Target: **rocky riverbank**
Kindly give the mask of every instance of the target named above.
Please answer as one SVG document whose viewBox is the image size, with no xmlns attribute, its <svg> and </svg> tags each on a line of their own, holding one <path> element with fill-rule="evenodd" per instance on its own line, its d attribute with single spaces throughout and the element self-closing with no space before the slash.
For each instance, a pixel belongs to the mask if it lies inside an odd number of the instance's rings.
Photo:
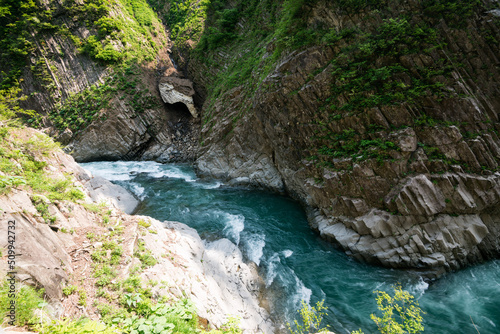
<svg viewBox="0 0 500 334">
<path fill-rule="evenodd" d="M 71 175 L 72 185 L 84 192 L 84 197 L 78 201 L 50 200 L 44 196 L 35 194 L 25 187 L 14 187 L 0 197 L 2 211 L 0 231 L 5 237 L 1 239 L 0 248 L 8 250 L 7 235 L 8 221 L 16 221 L 16 278 L 23 283 L 43 288 L 50 303 L 50 313 L 53 318 L 77 318 L 81 316 L 98 319 L 102 316 L 98 305 L 119 303 L 119 299 L 110 301 L 102 292 L 106 285 L 126 281 L 137 274 L 138 267 L 141 281 L 145 283 L 157 282 L 151 289 L 152 298 L 175 301 L 181 298 L 187 298 L 193 301 L 200 317 L 209 327 L 221 327 L 231 316 L 240 319 L 240 325 L 245 333 L 273 333 L 273 325 L 266 310 L 259 306 L 261 287 L 260 279 L 254 268 L 244 263 L 240 250 L 227 239 L 210 242 L 202 241 L 196 231 L 183 224 L 174 222 L 160 222 L 150 218 L 128 215 L 122 211 L 132 212 L 139 202 L 134 197 L 122 188 L 100 178 L 94 177 L 75 163 L 73 158 L 57 149 L 41 157 L 47 165 L 47 172 L 51 178 L 58 179 Z M 103 276 L 95 273 L 101 256 L 107 256 L 105 250 L 116 246 L 120 248 L 119 259 L 113 265 L 115 273 L 111 282 L 102 282 Z M 28 138 L 42 135 L 31 129 L 16 130 L 17 136 Z M 76 286 L 80 295 L 63 293 L 63 287 Z M 2 262 L 3 272 L 7 271 L 5 257 Z M 86 295 L 84 304 L 78 299 Z"/>
</svg>

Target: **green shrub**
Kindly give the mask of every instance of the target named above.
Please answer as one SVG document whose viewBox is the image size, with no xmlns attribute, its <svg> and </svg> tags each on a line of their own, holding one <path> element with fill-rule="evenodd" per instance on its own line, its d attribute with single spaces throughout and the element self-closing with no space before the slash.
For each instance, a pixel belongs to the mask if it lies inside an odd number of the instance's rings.
<svg viewBox="0 0 500 334">
<path fill-rule="evenodd" d="M 135 315 L 130 317 L 118 317 L 112 321 L 128 332 L 143 334 L 149 333 L 158 334 L 165 332 L 169 332 L 190 334 L 197 331 L 197 320 L 196 311 L 193 303 L 188 300 L 181 300 L 172 305 L 161 304 L 149 305 L 149 309 L 141 313 L 147 314 L 146 318 Z M 135 302 L 138 307 L 137 298 L 133 299 L 133 301 L 131 296 L 131 304 Z"/>
<path fill-rule="evenodd" d="M 49 324 L 38 325 L 34 328 L 41 334 L 98 334 L 118 334 L 122 332 L 114 327 L 110 327 L 100 322 L 94 321 L 85 318 L 75 321 L 68 319 L 61 321 L 54 321 Z"/>
<path fill-rule="evenodd" d="M 19 102 L 26 100 L 28 96 L 20 95 L 21 90 L 17 81 L 8 88 L 0 90 L 0 121 L 10 120 L 17 116 L 31 117 L 34 115 L 34 111 L 20 108 Z"/>
<path fill-rule="evenodd" d="M 43 294 L 45 290 L 36 290 L 29 286 L 23 285 L 16 281 L 17 290 L 15 296 L 15 305 L 16 307 L 15 311 L 16 315 L 15 326 L 23 326 L 35 323 L 37 319 L 34 319 L 34 311 L 44 305 Z M 6 279 L 0 287 L 0 314 L 2 314 L 2 320 L 10 321 L 11 320 L 4 316 L 9 313 L 9 308 L 11 304 L 12 297 L 10 295 L 10 285 Z"/>
<path fill-rule="evenodd" d="M 77 287 L 73 285 L 71 285 L 64 287 L 62 290 L 63 294 L 66 296 L 68 296 L 72 294 L 77 291 Z"/>
<path fill-rule="evenodd" d="M 371 319 L 376 323 L 381 334 L 417 334 L 424 331 L 423 320 L 421 314 L 424 313 L 420 308 L 418 303 L 410 293 L 402 289 L 400 285 L 393 286 L 394 292 L 394 297 L 383 291 L 374 291 L 377 295 L 376 299 L 378 308 L 382 313 L 382 317 L 371 314 Z M 321 328 L 321 324 L 323 317 L 328 314 L 324 310 L 328 309 L 323 305 L 324 301 L 317 302 L 315 306 L 311 307 L 302 301 L 302 308 L 298 311 L 300 315 L 300 322 L 295 319 L 294 324 L 295 329 L 287 322 L 287 327 L 291 334 L 303 334 L 321 332 L 327 331 L 327 328 Z M 361 329 L 356 331 L 351 332 L 351 334 L 364 334 Z"/>
<path fill-rule="evenodd" d="M 409 292 L 402 290 L 400 285 L 393 286 L 394 292 L 394 296 L 391 296 L 387 293 L 383 291 L 374 291 L 377 295 L 376 299 L 379 311 L 383 312 L 381 318 L 371 313 L 371 318 L 377 325 L 381 334 L 417 334 L 424 331 L 423 320 L 421 314 L 424 313 L 420 308 L 418 303 Z M 353 334 L 364 334 L 360 329 L 357 331 L 351 333 Z"/>
<path fill-rule="evenodd" d="M 302 308 L 298 312 L 300 315 L 300 322 L 294 319 L 294 325 L 295 329 L 293 329 L 291 324 L 287 322 L 287 327 L 291 334 L 304 334 L 313 333 L 321 331 L 326 331 L 326 329 L 321 329 L 321 323 L 324 317 L 328 313 L 324 312 L 327 308 L 323 305 L 325 301 L 317 302 L 315 306 L 310 307 L 305 301 L 301 301 Z"/>
</svg>

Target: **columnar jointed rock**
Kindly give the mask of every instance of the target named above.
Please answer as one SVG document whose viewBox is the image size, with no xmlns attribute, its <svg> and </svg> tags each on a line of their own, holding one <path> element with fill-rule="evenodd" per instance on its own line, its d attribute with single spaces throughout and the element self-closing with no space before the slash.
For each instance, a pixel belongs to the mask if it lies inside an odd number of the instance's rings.
<svg viewBox="0 0 500 334">
<path fill-rule="evenodd" d="M 159 84 L 159 90 L 163 101 L 170 104 L 181 103 L 185 105 L 188 109 L 192 116 L 196 118 L 198 117 L 198 113 L 195 107 L 192 96 L 196 93 L 193 88 L 193 83 L 187 79 L 183 79 L 176 77 L 166 77 L 162 78 Z"/>
</svg>

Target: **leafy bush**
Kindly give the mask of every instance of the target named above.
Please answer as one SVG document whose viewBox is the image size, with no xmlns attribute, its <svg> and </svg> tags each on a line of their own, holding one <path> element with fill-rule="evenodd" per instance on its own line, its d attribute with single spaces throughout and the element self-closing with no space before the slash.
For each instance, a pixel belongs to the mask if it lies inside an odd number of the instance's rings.
<svg viewBox="0 0 500 334">
<path fill-rule="evenodd" d="M 41 334 L 98 334 L 117 334 L 123 332 L 113 327 L 110 327 L 100 322 L 94 321 L 85 318 L 80 320 L 74 321 L 67 319 L 63 321 L 54 321 L 49 324 L 38 325 L 34 328 Z"/>
<path fill-rule="evenodd" d="M 287 323 L 287 327 L 291 334 L 305 334 L 322 331 L 324 331 L 327 329 L 321 329 L 321 323 L 324 317 L 328 313 L 324 312 L 327 308 L 323 305 L 325 301 L 317 302 L 315 306 L 310 307 L 305 301 L 301 301 L 302 308 L 298 311 L 300 315 L 301 319 L 301 325 L 298 320 L 294 320 L 295 331 L 289 323 Z"/>
<path fill-rule="evenodd" d="M 34 319 L 34 311 L 43 305 L 44 301 L 42 298 L 44 293 L 43 289 L 38 291 L 29 286 L 22 285 L 17 287 L 15 299 L 16 311 L 16 318 L 15 325 L 22 326 L 35 323 L 37 319 Z M 4 317 L 8 314 L 11 300 L 9 289 L 9 283 L 6 279 L 1 286 L 0 284 L 0 313 Z M 21 283 L 16 282 L 16 286 Z M 6 318 L 8 322 L 10 320 Z"/>
<path fill-rule="evenodd" d="M 66 296 L 68 296 L 74 293 L 77 289 L 77 287 L 73 285 L 71 285 L 64 287 L 62 290 L 63 294 Z"/>
<path fill-rule="evenodd" d="M 21 90 L 17 81 L 14 85 L 9 88 L 4 89 L 0 90 L 0 121 L 5 121 L 10 120 L 17 116 L 32 116 L 35 112 L 31 110 L 26 110 L 19 107 L 19 102 L 26 100 L 27 96 L 20 96 Z"/>
<path fill-rule="evenodd" d="M 141 334 L 145 334 L 150 333 L 154 334 L 167 333 L 184 333 L 189 334 L 197 331 L 197 320 L 195 308 L 191 301 L 187 300 L 180 300 L 175 304 L 170 306 L 165 304 L 158 304 L 151 306 L 147 313 L 148 317 L 140 317 L 136 315 L 129 317 L 114 318 L 113 322 L 129 332 Z M 138 299 L 133 299 L 130 304 L 136 303 Z"/>
<path fill-rule="evenodd" d="M 204 28 L 204 22 L 206 18 L 207 9 L 210 3 L 210 0 L 169 0 L 170 7 L 165 16 L 165 20 L 171 31 L 171 36 L 178 47 L 186 47 L 185 43 L 189 40 L 198 41 L 200 38 Z"/>
<path fill-rule="evenodd" d="M 102 38 L 103 37 L 119 32 L 121 28 L 121 23 L 115 19 L 110 17 L 103 17 L 98 20 L 95 23 L 98 29 L 98 36 Z"/>
<path fill-rule="evenodd" d="M 374 291 L 377 295 L 376 299 L 379 311 L 382 311 L 382 318 L 372 314 L 371 318 L 377 325 L 381 334 L 417 334 L 424 331 L 423 320 L 421 313 L 425 313 L 420 308 L 418 303 L 409 292 L 403 290 L 399 284 L 394 287 L 394 297 L 383 291 Z M 353 334 L 364 334 L 360 329 L 359 331 L 353 332 Z"/>
<path fill-rule="evenodd" d="M 394 297 L 383 291 L 374 291 L 377 295 L 376 299 L 378 308 L 382 313 L 382 317 L 371 314 L 371 319 L 376 323 L 381 334 L 417 334 L 424 331 L 423 320 L 421 314 L 424 313 L 420 308 L 418 303 L 410 293 L 402 289 L 400 285 L 393 286 L 394 292 Z M 291 334 L 302 334 L 327 331 L 327 328 L 321 328 L 321 324 L 323 317 L 328 314 L 322 311 L 326 310 L 323 304 L 324 301 L 317 302 L 316 306 L 311 307 L 302 301 L 302 308 L 298 311 L 300 315 L 300 323 L 296 320 L 294 321 L 295 329 L 287 322 L 287 327 Z M 351 332 L 351 334 L 364 334 L 361 329 L 356 331 Z"/>
</svg>

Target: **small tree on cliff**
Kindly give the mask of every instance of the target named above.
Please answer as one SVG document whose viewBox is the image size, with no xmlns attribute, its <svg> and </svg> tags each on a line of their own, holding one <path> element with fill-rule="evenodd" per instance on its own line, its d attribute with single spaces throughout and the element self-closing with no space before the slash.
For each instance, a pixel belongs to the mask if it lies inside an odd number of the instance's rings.
<svg viewBox="0 0 500 334">
<path fill-rule="evenodd" d="M 426 314 L 420 308 L 418 303 L 410 293 L 402 289 L 400 285 L 393 286 L 394 292 L 394 297 L 383 291 L 374 291 L 377 295 L 376 299 L 379 311 L 383 312 L 381 318 L 371 313 L 371 319 L 376 323 L 381 334 L 417 334 L 424 331 L 424 327 L 422 324 L 423 319 L 421 314 Z M 294 323 L 296 330 L 293 329 L 290 323 L 286 324 L 291 334 L 301 334 L 327 331 L 327 328 L 320 329 L 320 325 L 323 318 L 327 313 L 323 311 L 327 308 L 323 305 L 324 301 L 318 302 L 316 306 L 310 307 L 302 300 L 302 308 L 298 311 L 301 316 L 301 325 L 296 319 Z M 360 330 L 351 332 L 351 334 L 365 334 Z"/>
<path fill-rule="evenodd" d="M 420 308 L 418 303 L 410 293 L 402 289 L 400 285 L 397 285 L 393 287 L 394 289 L 394 297 L 383 291 L 374 291 L 377 295 L 376 299 L 378 308 L 382 313 L 382 318 L 371 313 L 371 318 L 377 325 L 381 334 L 417 334 L 424 331 L 424 327 L 422 324 L 423 319 L 421 314 L 426 314 Z M 363 334 L 362 330 L 356 331 L 350 334 Z"/>
</svg>

